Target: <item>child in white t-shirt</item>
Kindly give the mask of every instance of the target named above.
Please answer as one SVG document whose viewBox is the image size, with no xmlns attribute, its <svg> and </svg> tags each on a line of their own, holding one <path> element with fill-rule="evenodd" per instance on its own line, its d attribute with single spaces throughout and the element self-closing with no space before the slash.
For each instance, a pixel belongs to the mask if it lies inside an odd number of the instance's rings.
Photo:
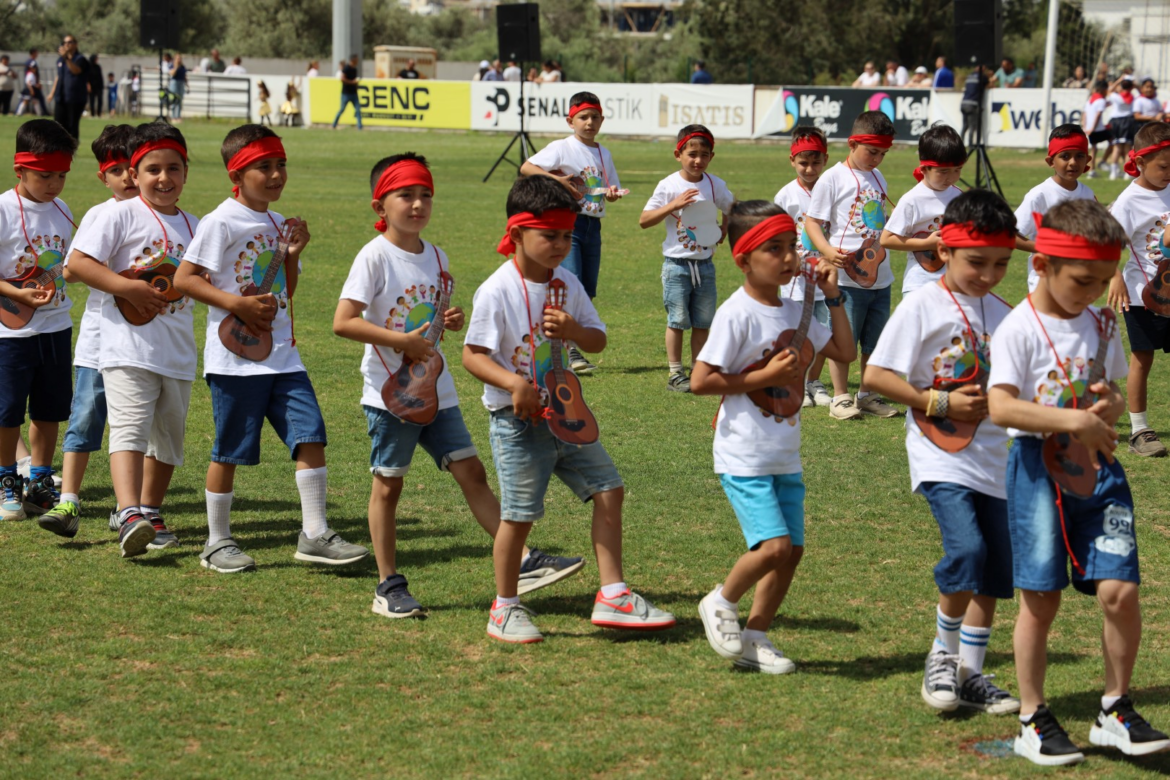
<svg viewBox="0 0 1170 780">
<path fill-rule="evenodd" d="M 820 256 L 805 230 L 805 215 L 811 204 L 812 192 L 824 169 L 829 157 L 826 137 L 821 129 L 811 125 L 799 125 L 793 128 L 789 161 L 797 177 L 777 191 L 774 200 L 795 222 L 798 236 L 797 252 L 802 261 L 816 259 Z M 820 378 L 825 361 L 825 355 L 818 353 L 811 364 L 807 377 L 806 395 L 801 407 L 806 408 L 814 406 L 829 407 L 832 400 Z M 804 274 L 793 274 L 793 280 L 782 288 L 781 297 L 803 303 L 805 295 Z M 828 309 L 824 304 L 824 293 L 817 287 L 814 293 L 814 318 L 827 328 L 831 319 Z"/>
<path fill-rule="evenodd" d="M 1155 82 L 1148 78 L 1143 80 L 1140 86 L 1140 95 L 1134 99 L 1133 109 L 1135 124 L 1134 147 L 1138 149 L 1136 135 L 1147 123 L 1155 121 L 1164 121 L 1165 115 L 1161 103 L 1158 99 Z"/>
<path fill-rule="evenodd" d="M 1020 591 L 1020 605 L 1013 638 L 1021 704 L 1021 727 L 1014 751 L 1040 765 L 1063 765 L 1085 760 L 1046 704 L 1044 688 L 1049 633 L 1061 602 L 1061 592 L 1071 583 L 1077 591 L 1096 597 L 1103 614 L 1104 696 L 1088 740 L 1095 745 L 1115 748 L 1130 756 L 1170 750 L 1170 737 L 1154 729 L 1135 709 L 1128 692 L 1141 639 L 1140 580 L 1133 499 L 1123 468 L 1114 456 L 1118 437 L 1115 426 L 1126 405 L 1116 382 L 1126 374 L 1126 360 L 1112 310 L 1092 307 L 1115 275 L 1126 235 L 1123 227 L 1096 201 L 1076 200 L 1059 204 L 1046 213 L 1036 238 L 1035 264 L 1040 280 L 1034 292 L 1008 315 L 994 335 L 989 397 L 990 418 L 1015 439 L 1009 451 L 1006 482 L 1015 585 Z M 1079 487 L 1077 495 L 1053 482 L 1058 474 L 1063 483 L 1092 472 L 1091 488 Z M 1047 434 L 1055 434 L 1056 458 L 1045 458 Z"/>
<path fill-rule="evenodd" d="M 1029 191 L 1015 212 L 1017 220 L 1017 249 L 1031 253 L 1035 251 L 1033 240 L 1037 232 L 1035 214 L 1042 216 L 1056 204 L 1069 200 L 1079 199 L 1096 200 L 1093 191 L 1077 179 L 1091 166 L 1093 158 L 1089 155 L 1089 140 L 1080 126 L 1070 123 L 1055 127 L 1050 136 L 1046 161 L 1054 174 Z M 1028 290 L 1034 290 L 1039 280 L 1030 255 L 1027 264 Z"/>
<path fill-rule="evenodd" d="M 1013 598 L 1012 560 L 1005 486 L 1007 434 L 987 418 L 986 384 L 992 338 L 1012 307 L 991 291 L 1005 276 L 1015 243 L 1015 220 L 1009 205 L 989 190 L 972 190 L 949 201 L 933 244 L 946 273 L 903 300 L 891 318 L 869 363 L 869 380 L 873 388 L 915 410 L 906 416 L 906 445 L 913 491 L 924 495 L 941 532 L 944 555 L 933 571 L 939 594 L 935 637 L 928 653 L 921 693 L 928 706 L 948 712 L 963 707 L 995 713 L 1015 712 L 1021 704 L 982 673 L 997 600 Z"/>
<path fill-rule="evenodd" d="M 757 405 L 749 394 L 766 388 L 779 395 L 794 385 L 803 389 L 803 376 L 811 355 L 822 351 L 832 360 L 852 361 L 856 350 L 836 280 L 837 270 L 826 262 L 818 265 L 814 275 L 831 313 L 831 330 L 813 319 L 811 310 L 780 297 L 780 290 L 807 267 L 796 252 L 797 237 L 795 221 L 774 203 L 759 200 L 735 203 L 730 214 L 729 231 L 734 261 L 744 276 L 744 283 L 717 311 L 710 338 L 699 357 L 691 380 L 694 394 L 723 396 L 715 424 L 713 464 L 743 530 L 748 549 L 735 563 L 724 582 L 701 600 L 699 610 L 709 643 L 718 655 L 734 661 L 735 665 L 776 675 L 793 671 L 796 665 L 773 646 L 766 633 L 785 597 L 804 549 L 804 487 L 800 454 L 800 406 L 787 419 Z M 741 631 L 737 612 L 739 600 L 754 586 L 755 592 L 746 630 Z M 789 347 L 777 351 L 780 335 L 796 329 Z M 808 328 L 802 345 L 800 327 Z"/>
<path fill-rule="evenodd" d="M 805 228 L 814 246 L 824 259 L 843 270 L 839 282 L 853 335 L 860 345 L 860 381 L 856 398 L 848 393 L 850 363 L 832 362 L 829 369 L 835 391 L 829 412 L 836 419 L 857 419 L 864 413 L 886 418 L 899 415 L 898 411 L 869 390 L 865 380 L 865 367 L 891 312 L 891 287 L 894 277 L 886 251 L 878 242 L 886 222 L 885 204 L 888 199 L 885 179 L 877 169 L 892 144 L 895 131 L 892 121 L 881 111 L 866 111 L 855 120 L 848 144 L 850 151 L 846 160 L 830 169 L 817 183 L 806 217 Z"/>
<path fill-rule="evenodd" d="M 70 273 L 92 288 L 108 294 L 102 303 L 99 358 L 108 409 L 110 470 L 119 509 L 115 519 L 122 557 L 130 557 L 179 544 L 159 513 L 175 467 L 182 465 L 186 417 L 197 363 L 192 302 L 169 284 L 198 225 L 198 219 L 176 206 L 188 174 L 186 143 L 180 131 L 162 122 L 139 125 L 132 141 L 130 168 L 140 196 L 108 206 L 77 241 L 67 261 Z M 143 483 L 144 459 L 153 459 L 154 481 Z"/>
<path fill-rule="evenodd" d="M 1090 149 L 1091 159 L 1098 160 L 1102 159 L 1098 153 L 1098 146 L 1105 142 L 1107 151 L 1110 134 L 1105 118 L 1105 113 L 1108 106 L 1105 96 L 1108 91 L 1108 82 L 1104 80 L 1097 80 L 1091 93 L 1083 109 L 1082 128 L 1088 138 Z M 1087 174 L 1087 178 L 1097 178 L 1098 174 L 1097 168 L 1107 168 L 1106 163 L 1090 169 Z"/>
<path fill-rule="evenodd" d="M 687 125 L 679 131 L 674 155 L 682 169 L 659 182 L 640 217 L 639 224 L 643 230 L 666 221 L 666 235 L 662 245 L 664 260 L 662 268 L 663 300 L 667 315 L 665 343 L 668 363 L 668 391 L 689 392 L 689 380 L 682 364 L 683 331 L 691 330 L 691 359 L 692 366 L 706 340 L 717 303 L 713 252 L 726 235 L 726 215 L 735 199 L 724 181 L 706 172 L 714 153 L 714 137 L 703 125 Z M 704 207 L 686 208 L 703 201 L 714 205 L 709 211 L 699 211 Z M 716 211 L 723 216 L 718 220 Z"/>
<path fill-rule="evenodd" d="M 1158 266 L 1170 257 L 1170 238 L 1167 234 L 1170 216 L 1170 123 L 1150 122 L 1140 130 L 1135 138 L 1135 151 L 1127 165 L 1127 171 L 1137 175 L 1109 209 L 1122 226 L 1128 238 L 1129 258 L 1110 284 L 1108 301 L 1115 309 L 1123 312 L 1131 353 L 1127 383 L 1127 396 L 1131 428 L 1128 448 L 1131 453 L 1147 457 L 1163 457 L 1168 453 L 1148 419 L 1148 382 L 1155 354 L 1170 351 L 1170 318 L 1147 308 L 1142 294 L 1152 284 L 1150 292 L 1163 300 L 1170 299 L 1170 288 Z"/>
<path fill-rule="evenodd" d="M 1106 101 L 1111 111 L 1109 125 L 1111 145 L 1108 158 L 1112 164 L 1110 175 L 1111 180 L 1120 179 L 1123 174 L 1123 161 L 1132 147 L 1135 131 L 1134 105 L 1135 101 L 1133 78 L 1131 74 L 1124 74 L 1111 85 Z"/>
<path fill-rule="evenodd" d="M 941 123 L 930 128 L 919 137 L 918 151 L 920 164 L 913 173 L 919 183 L 902 197 L 891 214 L 880 239 L 882 247 L 907 252 L 906 267 L 902 289 L 903 296 L 940 279 L 945 269 L 933 251 L 938 242 L 937 232 L 947 205 L 962 193 L 956 186 L 967 158 L 967 152 L 957 131 Z"/>
</svg>

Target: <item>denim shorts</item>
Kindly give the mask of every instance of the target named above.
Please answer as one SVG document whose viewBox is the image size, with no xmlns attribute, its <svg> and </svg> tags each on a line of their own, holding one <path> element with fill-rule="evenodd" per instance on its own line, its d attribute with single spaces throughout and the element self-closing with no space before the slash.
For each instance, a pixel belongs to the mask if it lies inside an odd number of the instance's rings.
<svg viewBox="0 0 1170 780">
<path fill-rule="evenodd" d="M 99 370 L 78 365 L 75 369 L 75 385 L 68 427 L 62 447 L 62 452 L 90 453 L 101 449 L 104 431 L 107 420 L 107 406 L 105 396 L 104 380 Z"/>
<path fill-rule="evenodd" d="M 990 496 L 959 484 L 940 482 L 922 482 L 919 488 L 929 504 L 941 532 L 944 555 L 934 569 L 935 582 L 941 595 L 968 591 L 998 599 L 1010 599 L 1014 595 L 1011 539 L 1009 531 L 1006 500 Z"/>
<path fill-rule="evenodd" d="M 1170 318 L 1157 315 L 1144 306 L 1133 305 L 1122 313 L 1125 321 L 1131 351 L 1153 351 L 1161 350 L 1165 353 L 1170 353 Z"/>
<path fill-rule="evenodd" d="M 867 289 L 848 287 L 841 287 L 840 291 L 844 299 L 843 303 L 855 340 L 860 346 L 860 354 L 868 356 L 874 352 L 879 338 L 889 318 L 891 309 L 891 288 Z"/>
<path fill-rule="evenodd" d="M 19 428 L 24 422 L 26 409 L 31 420 L 60 423 L 69 419 L 72 402 L 72 370 L 71 328 L 52 333 L 13 338 L 0 338 L 0 428 Z"/>
<path fill-rule="evenodd" d="M 432 458 L 439 470 L 448 470 L 450 463 L 474 457 L 477 453 L 458 406 L 441 409 L 430 424 L 423 426 L 403 421 L 383 409 L 364 405 L 368 425 L 368 432 L 371 439 L 370 471 L 377 476 L 399 478 L 408 474 L 416 447 L 421 445 Z"/>
<path fill-rule="evenodd" d="M 206 380 L 210 388 L 216 436 L 211 455 L 212 462 L 254 466 L 260 462 L 260 441 L 264 419 L 268 420 L 274 430 L 288 448 L 291 457 L 295 458 L 297 445 L 309 443 L 327 444 L 324 421 L 311 383 L 306 372 L 236 376 L 208 374 Z"/>
<path fill-rule="evenodd" d="M 828 305 L 822 300 L 814 302 L 813 316 L 815 320 L 826 327 L 831 328 L 831 316 Z"/>
<path fill-rule="evenodd" d="M 741 525 L 749 550 L 755 550 L 762 542 L 774 538 L 789 536 L 793 546 L 804 546 L 804 507 L 805 489 L 801 473 L 746 477 L 720 474 L 720 481 Z"/>
<path fill-rule="evenodd" d="M 692 328 L 709 329 L 717 307 L 717 294 L 715 280 L 715 266 L 711 259 L 693 260 L 665 257 L 662 269 L 663 302 L 667 315 L 667 328 L 686 330 Z M 700 283 L 696 287 L 695 280 L 696 275 Z"/>
<path fill-rule="evenodd" d="M 584 502 L 590 500 L 594 495 L 623 487 L 623 483 L 612 461 L 600 442 L 582 446 L 566 444 L 555 438 L 543 421 L 535 423 L 530 419 L 521 420 L 515 416 L 511 407 L 491 412 L 490 441 L 500 489 L 501 519 L 516 522 L 532 522 L 544 516 L 544 500 L 551 477 L 555 475 Z"/>
<path fill-rule="evenodd" d="M 1056 591 L 1068 587 L 1070 560 L 1062 532 L 1060 515 L 1056 505 L 1056 491 L 1041 459 L 1042 440 L 1031 437 L 1019 437 L 1014 441 L 1009 454 L 1007 471 L 1008 515 L 1011 538 L 1015 587 L 1035 591 Z M 1090 498 L 1083 500 L 1064 492 L 1062 501 L 1069 548 L 1086 572 L 1083 576 L 1073 567 L 1071 583 L 1080 592 L 1094 594 L 1096 580 L 1116 580 L 1140 583 L 1132 496 L 1120 461 L 1108 464 L 1102 459 L 1095 490 Z"/>
<path fill-rule="evenodd" d="M 590 299 L 596 298 L 601 255 L 601 218 L 578 214 L 575 221 L 570 251 L 563 261 L 561 266 L 578 277 Z"/>
</svg>

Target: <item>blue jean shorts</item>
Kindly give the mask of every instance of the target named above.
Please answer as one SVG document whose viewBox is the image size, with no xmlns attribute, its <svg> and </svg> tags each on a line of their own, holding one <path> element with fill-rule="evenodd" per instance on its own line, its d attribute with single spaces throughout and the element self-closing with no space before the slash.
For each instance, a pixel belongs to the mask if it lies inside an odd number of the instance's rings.
<svg viewBox="0 0 1170 780">
<path fill-rule="evenodd" d="M 788 535 L 793 546 L 804 546 L 804 507 L 805 489 L 801 473 L 745 477 L 720 474 L 720 481 L 741 525 L 749 550 L 755 550 L 763 541 Z"/>
<path fill-rule="evenodd" d="M 450 463 L 474 457 L 477 453 L 458 406 L 441 409 L 430 424 L 422 426 L 404 421 L 384 410 L 366 405 L 364 408 L 368 423 L 368 432 L 371 439 L 370 472 L 378 476 L 400 478 L 408 473 L 415 450 L 420 444 L 432 458 L 439 470 L 448 470 Z"/>
<path fill-rule="evenodd" d="M 868 356 L 874 352 L 879 338 L 889 318 L 891 310 L 891 288 L 867 289 L 848 287 L 841 287 L 840 291 L 844 299 L 843 303 L 855 340 L 860 346 L 860 354 Z"/>
<path fill-rule="evenodd" d="M 1057 508 L 1055 487 L 1041 459 L 1042 440 L 1032 437 L 1019 437 L 1014 442 L 1009 453 L 1007 473 L 1008 515 L 1011 538 L 1015 587 L 1035 591 L 1060 591 L 1070 584 L 1069 568 L 1071 563 L 1062 532 L 1060 514 Z M 1096 580 L 1115 580 L 1140 583 L 1132 496 L 1120 461 L 1108 464 L 1102 459 L 1095 490 L 1089 499 L 1080 499 L 1067 493 L 1062 496 L 1064 520 L 1068 538 L 1068 546 L 1085 571 L 1083 576 L 1073 567 L 1071 583 L 1078 591 L 1094 595 Z"/>
<path fill-rule="evenodd" d="M 1010 599 L 1013 595 L 1012 551 L 1006 500 L 990 496 L 959 484 L 939 482 L 922 482 L 919 488 L 929 504 L 941 532 L 944 555 L 934 569 L 935 582 L 941 595 L 968 591 L 998 599 Z"/>
<path fill-rule="evenodd" d="M 664 257 L 662 270 L 663 302 L 667 315 L 667 328 L 686 330 L 692 328 L 709 329 L 717 307 L 717 294 L 715 280 L 715 267 L 712 259 L 694 260 Z"/>
<path fill-rule="evenodd" d="M 103 377 L 99 370 L 78 365 L 75 369 L 75 384 L 69 423 L 62 447 L 63 452 L 91 453 L 101 449 L 104 431 L 108 417 Z"/>
<path fill-rule="evenodd" d="M 596 298 L 601 256 L 601 218 L 578 214 L 575 221 L 570 252 L 560 265 L 578 277 L 590 299 Z"/>
<path fill-rule="evenodd" d="M 72 402 L 72 372 L 71 327 L 57 332 L 17 338 L 0 338 L 0 428 L 18 428 L 24 423 L 26 409 L 31 420 L 59 423 L 69 419 Z"/>
<path fill-rule="evenodd" d="M 594 495 L 623 487 L 623 483 L 610 457 L 600 442 L 582 446 L 566 444 L 555 438 L 543 420 L 536 424 L 530 419 L 521 420 L 515 416 L 511 407 L 491 412 L 490 441 L 499 483 L 502 521 L 531 522 L 544 516 L 544 500 L 551 477 L 555 475 L 584 502 L 589 501 Z"/>
<path fill-rule="evenodd" d="M 831 329 L 831 315 L 828 307 L 824 300 L 814 301 L 813 318 L 819 323 Z"/>
<path fill-rule="evenodd" d="M 260 462 L 260 441 L 264 419 L 268 420 L 274 430 L 288 448 L 291 457 L 295 458 L 297 445 L 309 443 L 327 443 L 324 423 L 312 385 L 305 371 L 289 373 L 236 376 L 208 374 L 206 380 L 210 388 L 212 407 L 216 436 L 211 455 L 212 462 L 254 466 Z"/>
</svg>

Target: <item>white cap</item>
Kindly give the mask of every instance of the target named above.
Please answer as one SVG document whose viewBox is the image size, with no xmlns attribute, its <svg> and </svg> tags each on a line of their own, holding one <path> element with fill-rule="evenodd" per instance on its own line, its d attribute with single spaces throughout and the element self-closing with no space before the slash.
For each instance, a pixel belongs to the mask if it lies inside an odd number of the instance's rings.
<svg viewBox="0 0 1170 780">
<path fill-rule="evenodd" d="M 928 69 L 924 66 L 918 66 L 915 70 L 915 74 L 928 74 Z"/>
<path fill-rule="evenodd" d="M 490 62 L 486 60 L 482 60 L 479 64 L 479 68 L 487 68 L 491 67 L 491 66 Z"/>
</svg>

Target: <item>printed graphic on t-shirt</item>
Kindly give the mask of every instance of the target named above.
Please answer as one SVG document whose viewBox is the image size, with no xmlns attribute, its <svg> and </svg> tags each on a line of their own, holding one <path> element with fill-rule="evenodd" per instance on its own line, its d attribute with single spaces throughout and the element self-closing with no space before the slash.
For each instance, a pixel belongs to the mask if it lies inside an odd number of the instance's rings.
<svg viewBox="0 0 1170 780">
<path fill-rule="evenodd" d="M 394 305 L 390 308 L 385 324 L 386 328 L 400 332 L 408 333 L 430 324 L 436 313 L 438 297 L 438 291 L 435 285 L 428 286 L 420 284 L 405 289 L 396 299 Z M 401 349 L 394 352 L 400 353 Z"/>
<path fill-rule="evenodd" d="M 130 270 L 142 270 L 159 268 L 163 266 L 171 266 L 165 270 L 166 275 L 172 277 L 180 264 L 186 248 L 183 244 L 179 244 L 167 239 L 164 246 L 164 240 L 160 238 L 152 241 L 150 246 L 143 247 L 141 254 L 137 254 L 130 261 Z M 169 307 L 161 312 L 161 315 L 172 314 L 185 309 L 190 303 L 188 296 L 181 296 L 170 302 Z"/>
<path fill-rule="evenodd" d="M 1094 363 L 1093 359 L 1079 356 L 1075 358 L 1065 357 L 1063 361 L 1064 372 L 1058 369 L 1051 369 L 1045 378 L 1038 384 L 1034 401 L 1046 406 L 1063 408 L 1072 406 L 1074 398 L 1080 399 L 1085 393 L 1087 382 Z M 1071 389 L 1065 379 L 1065 372 L 1072 383 Z"/>
<path fill-rule="evenodd" d="M 799 257 L 803 260 L 810 256 L 819 257 L 820 255 L 812 241 L 810 236 L 805 232 L 805 215 L 801 214 L 796 217 L 795 221 L 797 230 L 798 240 L 796 249 Z M 822 227 L 825 235 L 831 235 L 831 225 L 826 222 Z"/>
<path fill-rule="evenodd" d="M 42 271 L 49 270 L 63 262 L 63 255 L 65 248 L 65 242 L 60 235 L 38 235 L 30 238 L 32 245 L 26 245 L 21 256 L 15 263 L 15 271 L 17 279 L 33 271 L 34 267 L 38 268 Z M 51 305 L 55 307 L 61 305 L 65 296 L 65 280 L 59 273 L 54 280 L 56 292 Z"/>
<path fill-rule="evenodd" d="M 1138 248 L 1138 252 L 1144 250 L 1144 258 L 1154 264 L 1158 264 L 1165 258 L 1170 257 L 1170 249 L 1166 244 L 1167 225 L 1170 224 L 1170 211 L 1158 216 L 1144 237 L 1144 247 Z"/>
<path fill-rule="evenodd" d="M 869 187 L 864 187 L 858 193 L 854 200 L 851 224 L 853 230 L 864 238 L 877 237 L 885 227 L 886 219 L 884 208 L 883 195 L 880 190 Z"/>
<path fill-rule="evenodd" d="M 539 325 L 535 330 L 536 345 L 535 354 L 535 381 L 542 405 L 547 405 L 549 400 L 547 391 L 544 384 L 545 374 L 552 368 L 551 359 L 551 342 L 544 335 Z M 516 374 L 522 377 L 527 381 L 533 382 L 532 342 L 530 334 L 524 334 L 521 345 L 515 348 L 510 360 Z"/>
<path fill-rule="evenodd" d="M 990 369 L 990 334 L 984 333 L 979 336 L 979 344 L 973 349 L 967 332 L 953 337 L 950 344 L 933 358 L 932 367 L 938 384 L 949 384 L 959 380 L 976 384 Z"/>
<path fill-rule="evenodd" d="M 240 252 L 233 266 L 240 293 L 245 294 L 251 286 L 260 287 L 266 275 L 277 248 L 278 236 L 257 233 L 247 242 L 244 250 Z M 285 269 L 283 265 L 278 271 L 270 291 L 281 309 L 287 308 L 288 300 Z"/>
<path fill-rule="evenodd" d="M 573 176 L 571 180 L 574 187 L 585 194 L 579 203 L 583 214 L 599 214 L 605 207 L 604 192 L 608 187 L 605 181 L 603 172 L 595 166 L 589 165 L 581 171 Z"/>
</svg>

